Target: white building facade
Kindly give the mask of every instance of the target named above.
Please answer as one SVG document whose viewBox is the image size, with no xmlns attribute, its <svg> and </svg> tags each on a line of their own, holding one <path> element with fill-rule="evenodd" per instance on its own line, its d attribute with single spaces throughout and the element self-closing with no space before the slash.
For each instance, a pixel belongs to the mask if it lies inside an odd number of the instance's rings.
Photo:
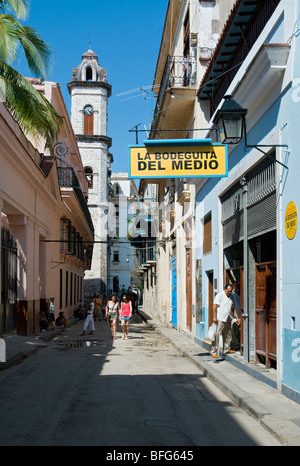
<svg viewBox="0 0 300 466">
<path fill-rule="evenodd" d="M 111 176 L 111 197 L 109 221 L 110 245 L 108 292 L 119 294 L 126 290 L 131 289 L 137 291 L 140 284 L 140 278 L 138 272 L 138 268 L 136 252 L 135 248 L 131 245 L 129 236 L 130 228 L 138 206 L 137 199 L 137 189 L 133 180 L 128 180 L 128 173 L 123 173 L 113 172 Z"/>
<path fill-rule="evenodd" d="M 82 57 L 82 62 L 77 68 L 73 69 L 73 76 L 68 86 L 71 97 L 71 121 L 82 159 L 89 187 L 88 194 L 88 204 L 95 230 L 95 241 L 91 267 L 85 276 L 85 289 L 86 295 L 104 293 L 107 287 L 107 272 L 108 268 L 107 257 L 108 245 L 107 238 L 107 222 L 109 206 L 109 188 L 110 168 L 112 157 L 109 151 L 111 140 L 107 135 L 107 111 L 108 99 L 111 94 L 111 87 L 107 80 L 107 72 L 98 63 L 98 57 L 92 50 L 88 50 Z"/>
<path fill-rule="evenodd" d="M 256 0 L 250 7 L 247 1 L 237 0 L 231 12 L 206 74 L 198 91 L 201 108 L 209 108 L 211 119 L 208 126 L 213 127 L 217 111 L 224 105 L 224 95 L 230 95 L 243 109 L 247 109 L 245 134 L 240 143 L 228 146 L 228 177 L 218 180 L 197 180 L 196 185 L 196 254 L 201 282 L 197 312 L 196 339 L 204 342 L 212 317 L 212 304 L 215 293 L 221 290 L 226 282 L 237 282 L 240 296 L 242 316 L 240 354 L 243 368 L 247 369 L 247 362 L 263 364 L 269 384 L 299 402 L 300 398 L 300 360 L 299 356 L 300 340 L 300 322 L 298 306 L 299 287 L 298 274 L 299 238 L 297 224 L 297 212 L 300 200 L 298 183 L 299 169 L 297 155 L 299 143 L 298 118 L 299 94 L 299 31 L 297 23 L 300 13 L 298 3 L 287 0 Z M 237 29 L 239 24 L 243 24 L 238 41 Z M 226 58 L 223 50 L 231 51 Z M 217 66 L 222 60 L 223 68 Z M 273 370 L 276 375 L 272 381 Z"/>
</svg>

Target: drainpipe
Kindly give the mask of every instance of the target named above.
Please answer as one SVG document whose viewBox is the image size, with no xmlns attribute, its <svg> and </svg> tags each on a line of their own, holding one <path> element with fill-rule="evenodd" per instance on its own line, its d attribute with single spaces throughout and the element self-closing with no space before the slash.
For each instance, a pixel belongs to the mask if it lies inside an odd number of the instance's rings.
<svg viewBox="0 0 300 466">
<path fill-rule="evenodd" d="M 248 303 L 248 233 L 247 211 L 248 193 L 248 188 L 246 178 L 242 176 L 240 183 L 242 187 L 243 197 L 243 248 L 244 266 L 244 302 L 243 323 L 243 358 L 245 362 L 249 362 L 249 326 Z"/>
</svg>

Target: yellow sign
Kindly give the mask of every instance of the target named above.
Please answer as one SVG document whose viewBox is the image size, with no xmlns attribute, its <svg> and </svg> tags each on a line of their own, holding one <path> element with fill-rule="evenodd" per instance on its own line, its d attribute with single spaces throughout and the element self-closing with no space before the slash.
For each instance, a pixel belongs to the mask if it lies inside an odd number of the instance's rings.
<svg viewBox="0 0 300 466">
<path fill-rule="evenodd" d="M 171 144 L 152 144 L 140 146 L 131 146 L 129 149 L 129 178 L 170 178 L 181 177 L 185 178 L 190 177 L 220 177 L 227 176 L 227 146 L 219 144 L 212 145 L 208 144 L 206 139 L 206 145 L 198 144 L 191 140 L 185 140 L 187 144 L 183 145 L 173 140 Z"/>
<path fill-rule="evenodd" d="M 293 239 L 296 233 L 297 227 L 297 210 L 296 206 L 294 202 L 290 202 L 287 207 L 285 215 L 285 229 L 288 239 Z"/>
</svg>

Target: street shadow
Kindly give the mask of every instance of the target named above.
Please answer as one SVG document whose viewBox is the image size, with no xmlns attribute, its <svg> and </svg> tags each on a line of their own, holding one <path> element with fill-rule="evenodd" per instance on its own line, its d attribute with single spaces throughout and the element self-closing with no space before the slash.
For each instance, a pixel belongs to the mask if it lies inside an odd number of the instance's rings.
<svg viewBox="0 0 300 466">
<path fill-rule="evenodd" d="M 145 325 L 134 324 L 130 329 L 130 336 L 133 341 L 150 343 L 145 353 L 145 347 L 130 341 L 114 341 L 110 338 L 108 325 L 101 324 L 102 334 L 80 337 L 81 323 L 71 336 L 67 334 L 61 337 L 38 357 L 31 358 L 32 364 L 27 369 L 12 372 L 9 383 L 11 390 L 4 383 L 0 388 L 0 398 L 6 402 L 0 405 L 0 445 L 67 446 L 145 447 L 250 446 L 260 445 L 260 441 L 255 432 L 256 422 L 246 415 L 241 416 L 241 410 L 221 392 L 199 371 L 182 373 L 182 360 L 179 366 L 172 366 L 176 352 L 169 341 L 163 338 L 157 340 L 162 343 L 151 350 L 151 343 L 147 340 L 154 331 Z M 163 350 L 168 361 L 160 365 Z M 47 361 L 41 360 L 47 350 Z M 133 352 L 127 353 L 129 347 Z"/>
</svg>

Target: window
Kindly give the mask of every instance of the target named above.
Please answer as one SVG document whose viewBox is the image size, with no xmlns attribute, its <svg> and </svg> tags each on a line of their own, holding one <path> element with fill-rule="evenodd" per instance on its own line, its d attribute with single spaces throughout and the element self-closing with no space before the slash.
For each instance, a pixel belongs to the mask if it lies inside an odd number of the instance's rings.
<svg viewBox="0 0 300 466">
<path fill-rule="evenodd" d="M 63 271 L 64 270 L 60 269 L 60 275 L 59 279 L 60 283 L 60 287 L 59 302 L 59 307 L 60 311 L 62 309 L 63 297 Z"/>
<path fill-rule="evenodd" d="M 183 47 L 183 53 L 184 57 L 189 56 L 190 52 L 190 20 L 189 9 L 188 9 L 184 22 L 184 28 Z"/>
<path fill-rule="evenodd" d="M 71 224 L 70 220 L 66 219 L 61 219 L 60 226 L 60 241 L 61 239 L 60 246 L 60 251 L 63 252 L 70 252 L 71 244 L 70 245 L 71 235 Z"/>
<path fill-rule="evenodd" d="M 84 135 L 93 135 L 94 133 L 94 114 L 86 115 L 88 114 L 84 113 Z"/>
<path fill-rule="evenodd" d="M 87 67 L 86 70 L 86 81 L 91 81 L 93 78 L 93 73 L 91 67 Z"/>
<path fill-rule="evenodd" d="M 207 254 L 211 252 L 212 250 L 212 228 L 211 215 L 211 211 L 209 214 L 205 216 L 204 220 L 203 229 L 203 254 Z"/>
<path fill-rule="evenodd" d="M 114 276 L 113 279 L 113 291 L 115 292 L 119 291 L 119 278 L 118 276 Z"/>
<path fill-rule="evenodd" d="M 67 309 L 68 305 L 68 301 L 69 279 L 69 273 L 70 272 L 66 271 L 66 275 L 65 292 L 65 306 Z"/>
<path fill-rule="evenodd" d="M 113 262 L 119 262 L 119 253 L 118 251 L 114 251 L 113 254 Z"/>
<path fill-rule="evenodd" d="M 72 307 L 73 301 L 73 272 L 71 272 L 70 275 L 70 304 Z"/>
<path fill-rule="evenodd" d="M 84 169 L 85 175 L 88 185 L 88 189 L 93 189 L 93 171 L 91 167 L 85 167 Z"/>
</svg>

